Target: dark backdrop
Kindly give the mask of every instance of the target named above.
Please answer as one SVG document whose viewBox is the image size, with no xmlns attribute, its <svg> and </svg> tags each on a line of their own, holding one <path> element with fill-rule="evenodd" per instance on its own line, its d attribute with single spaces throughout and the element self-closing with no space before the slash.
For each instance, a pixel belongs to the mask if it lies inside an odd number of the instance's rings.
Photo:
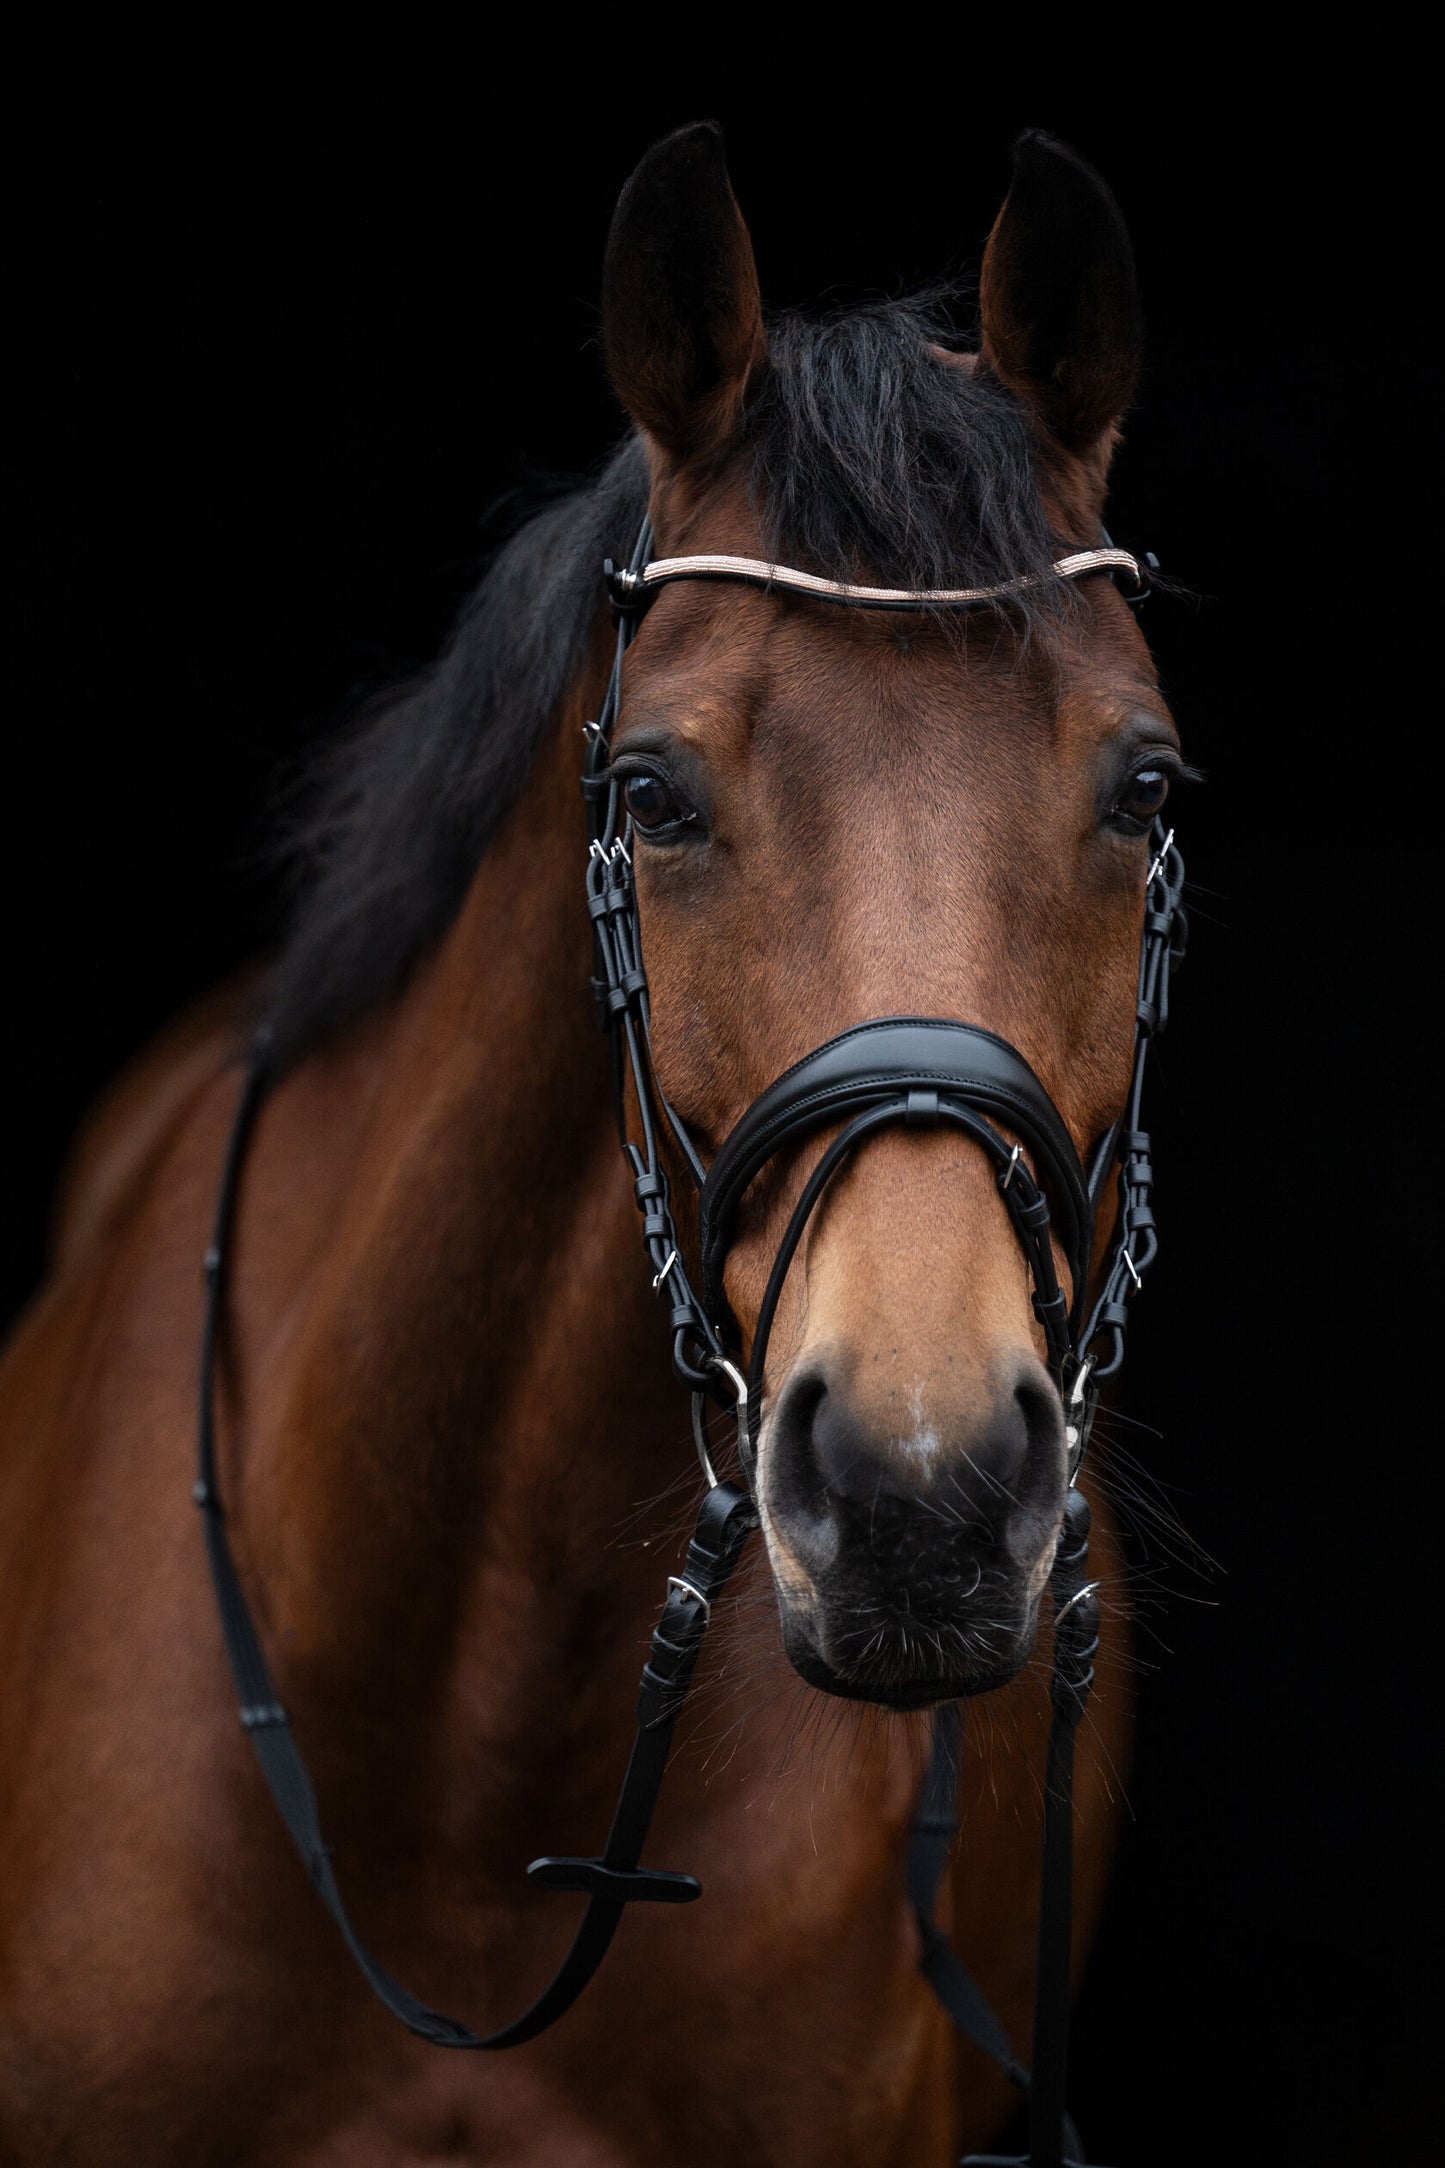
<svg viewBox="0 0 1445 2168">
<path fill-rule="evenodd" d="M 257 858 L 276 772 L 359 691 L 431 653 L 484 550 L 483 509 L 530 468 L 585 469 L 618 430 L 595 349 L 597 270 L 614 194 L 646 143 L 686 117 L 719 116 L 771 300 L 861 296 L 976 263 L 1021 125 L 1048 125 L 1102 167 L 1134 228 L 1152 329 L 1150 370 L 1117 477 L 1115 533 L 1156 550 L 1198 599 L 1152 602 L 1147 619 L 1190 750 L 1210 777 L 1183 812 L 1195 938 L 1154 1092 L 1166 1251 L 1136 1320 L 1128 1395 L 1138 1456 L 1215 1570 L 1153 1536 L 1139 1556 L 1152 1585 L 1132 1819 L 1078 2023 L 1075 2100 L 1096 2157 L 1130 2168 L 1242 2161 L 1413 2162 L 1426 2158 L 1421 1961 L 1426 1811 L 1420 1656 L 1439 1534 L 1437 1417 L 1413 1333 L 1425 1221 L 1411 1136 L 1427 1074 L 1413 1026 L 1436 950 L 1432 917 L 1410 914 L 1434 808 L 1423 772 L 1425 682 L 1409 651 L 1425 537 L 1413 520 L 1418 434 L 1432 412 L 1421 347 L 1411 344 L 1412 204 L 1425 172 L 1412 51 L 1323 43 L 1304 15 L 1251 38 L 1099 9 L 1066 36 L 1034 13 L 1016 37 L 899 19 L 797 45 L 704 17 L 722 57 L 663 55 L 659 26 L 613 12 L 581 34 L 550 18 L 532 48 L 433 29 L 201 28 L 46 10 L 12 45 L 19 254 L 6 282 L 24 389 L 7 403 L 18 609 L 9 641 L 4 873 L 9 1025 L 4 1295 L 21 1301 L 39 1270 L 47 1196 L 72 1123 L 107 1076 L 178 1004 L 273 936 L 276 910 Z"/>
</svg>

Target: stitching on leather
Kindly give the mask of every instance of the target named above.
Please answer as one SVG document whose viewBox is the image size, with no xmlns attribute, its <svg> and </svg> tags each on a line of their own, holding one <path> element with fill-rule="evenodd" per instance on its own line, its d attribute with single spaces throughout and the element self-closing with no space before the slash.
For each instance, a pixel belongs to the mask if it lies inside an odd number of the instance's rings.
<svg viewBox="0 0 1445 2168">
<path fill-rule="evenodd" d="M 845 1100 L 856 1092 L 869 1093 L 881 1090 L 903 1090 L 925 1086 L 992 1097 L 1024 1113 L 1046 1138 L 1036 1110 L 1023 1095 L 1008 1086 L 981 1077 L 962 1078 L 955 1072 L 913 1071 L 906 1080 L 886 1074 L 850 1077 L 821 1087 L 793 1101 L 765 1121 L 737 1152 L 739 1166 L 751 1160 L 759 1144 L 769 1142 L 780 1128 L 785 1134 L 799 1114 L 827 1108 L 838 1099 Z M 726 1144 L 711 1168 L 703 1199 L 721 1165 L 724 1169 L 717 1195 L 735 1186 L 739 1176 L 726 1162 Z M 765 1149 L 752 1167 L 754 1175 L 771 1152 Z M 1043 1156 L 1057 1157 L 1057 1147 L 1051 1139 Z M 1078 1195 L 1087 1195 L 1087 1177 L 1078 1185 Z M 1066 1160 L 1062 1165 L 1070 1177 L 1067 1186 L 1074 1187 Z"/>
<path fill-rule="evenodd" d="M 745 1157 L 740 1151 L 736 1168 L 727 1168 L 711 1201 L 707 1194 L 723 1157 L 715 1160 L 701 1199 L 702 1216 L 707 1232 L 703 1247 L 705 1262 L 711 1259 L 720 1237 L 720 1205 L 731 1206 L 773 1155 L 775 1136 L 785 1137 L 801 1112 L 827 1111 L 839 1100 L 846 1101 L 854 1092 L 870 1093 L 882 1088 L 900 1091 L 924 1084 L 963 1093 L 968 1090 L 996 1097 L 1033 1118 L 1035 1111 L 1019 1093 L 981 1079 L 961 1081 L 957 1076 L 919 1071 L 911 1074 L 908 1086 L 893 1077 L 851 1078 L 795 1100 L 759 1129 Z M 1041 1151 L 1037 1138 L 1029 1137 L 1030 1145 L 1050 1166 L 1067 1198 L 1077 1241 L 1087 1215 L 1087 1178 L 1076 1187 L 1067 1164 L 1056 1166 L 1053 1146 Z M 1086 1211 L 1080 1216 L 1080 1199 L 1084 1199 Z"/>
<path fill-rule="evenodd" d="M 1026 1141 L 1052 1178 L 1073 1227 L 1059 1229 L 1075 1280 L 1086 1261 L 1080 1254 L 1090 1216 L 1088 1174 L 1047 1092 L 1023 1056 L 989 1028 L 956 1020 L 911 1015 L 860 1021 L 800 1058 L 775 1078 L 763 1097 L 782 1096 L 783 1104 L 761 1124 L 730 1159 L 727 1139 L 709 1171 L 699 1200 L 703 1276 L 714 1298 L 720 1296 L 719 1263 L 725 1251 L 724 1222 L 731 1224 L 743 1194 L 792 1131 L 816 1125 L 836 1108 L 850 1107 L 857 1099 L 921 1088 L 935 1088 L 984 1120 L 988 1111 L 1007 1121 L 1011 1113 L 1020 1117 Z M 903 1076 L 886 1072 L 848 1076 L 789 1099 L 786 1085 L 859 1036 L 917 1030 L 985 1041 L 1023 1072 L 1037 1090 L 1038 1101 L 1012 1084 L 950 1070 L 916 1069 Z"/>
</svg>

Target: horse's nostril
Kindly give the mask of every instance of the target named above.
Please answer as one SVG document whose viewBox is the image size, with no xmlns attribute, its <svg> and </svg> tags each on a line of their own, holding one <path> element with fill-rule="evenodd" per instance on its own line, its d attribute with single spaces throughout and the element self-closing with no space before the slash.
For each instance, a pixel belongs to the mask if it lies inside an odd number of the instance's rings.
<svg viewBox="0 0 1445 2168">
<path fill-rule="evenodd" d="M 1045 1374 L 1032 1362 L 971 1421 L 918 1421 L 905 1436 L 890 1436 L 885 1419 L 862 1407 L 822 1361 L 815 1361 L 794 1374 L 779 1397 L 769 1428 L 767 1483 L 769 1508 L 803 1558 L 816 1569 L 836 1558 L 840 1546 L 863 1542 L 879 1566 L 927 1551 L 957 1601 L 964 1601 L 981 1585 L 987 1557 L 1000 1548 L 1029 1552 L 1051 1511 L 1062 1470 L 1062 1426 L 1059 1405 Z"/>
<path fill-rule="evenodd" d="M 860 1422 L 845 1393 L 824 1388 L 812 1403 L 810 1451 L 820 1484 L 831 1496 L 869 1505 L 917 1491 L 917 1478 L 878 1452 L 876 1442 Z"/>
<path fill-rule="evenodd" d="M 769 1428 L 768 1461 L 768 1489 L 772 1513 L 805 1531 L 826 1523 L 828 1502 L 826 1478 L 817 1458 L 815 1443 L 819 1412 L 828 1399 L 827 1385 L 820 1371 L 803 1369 L 790 1378 L 774 1411 Z"/>
<path fill-rule="evenodd" d="M 1023 1387 L 998 1400 L 968 1454 L 971 1483 L 979 1506 L 993 1522 L 1019 1502 L 1019 1494 L 1028 1464 L 1033 1433 Z"/>
</svg>

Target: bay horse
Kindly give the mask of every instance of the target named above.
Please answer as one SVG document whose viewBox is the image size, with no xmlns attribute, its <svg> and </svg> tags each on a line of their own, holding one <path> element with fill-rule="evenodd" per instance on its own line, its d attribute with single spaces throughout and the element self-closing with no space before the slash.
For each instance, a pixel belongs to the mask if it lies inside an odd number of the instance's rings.
<svg viewBox="0 0 1445 2168">
<path fill-rule="evenodd" d="M 283 953 L 179 1022 L 94 1114 L 65 1181 L 50 1273 L 5 1356 L 0 1646 L 0 2149 L 18 2163 L 537 2164 L 942 2164 L 1001 2125 L 1008 2087 L 954 2032 L 922 1979 L 902 1868 L 935 1703 L 986 1693 L 941 1912 L 1016 2038 L 1027 2039 L 1046 1696 L 1034 1644 L 1068 1484 L 1065 1414 L 991 1163 L 956 1129 L 888 1127 L 841 1168 L 807 1227 L 773 1317 L 754 1475 L 764 1534 L 719 1607 L 650 1848 L 701 1870 L 702 1905 L 632 1907 L 598 1982 L 558 2026 L 507 2056 L 442 2055 L 378 2007 L 308 1885 L 237 1724 L 190 1486 L 204 1251 L 251 1024 L 268 1019 L 272 1073 L 238 1176 L 216 1376 L 216 1462 L 241 1583 L 313 1774 L 339 1882 L 386 1968 L 481 2028 L 521 2008 L 557 1963 L 579 1905 L 526 1883 L 536 1850 L 597 1841 L 630 1739 L 638 1662 L 696 1485 L 685 1403 L 666 1371 L 665 1303 L 639 1269 L 632 1178 L 617 1153 L 607 1052 L 593 1017 L 577 774 L 613 659 L 602 559 L 624 563 L 646 515 L 659 559 L 716 552 L 911 590 L 1005 588 L 997 606 L 899 616 L 829 606 L 778 587 L 679 582 L 658 593 L 625 659 L 607 776 L 628 821 L 659 1087 L 704 1163 L 771 1079 L 829 1037 L 880 1015 L 970 1019 L 1021 1050 L 1083 1154 L 1116 1130 L 1129 1086 L 1150 828 L 1179 769 L 1176 734 L 1127 602 L 1107 576 L 1055 577 L 1057 555 L 1098 544 L 1109 458 L 1137 379 L 1140 329 L 1129 240 L 1103 181 L 1050 138 L 1026 136 L 982 265 L 979 351 L 965 353 L 927 297 L 828 316 L 767 315 L 715 129 L 697 125 L 655 147 L 620 198 L 605 259 L 602 350 L 631 432 L 595 482 L 538 513 L 497 556 L 438 662 L 336 750 L 293 847 L 308 876 Z M 1080 1945 L 1100 1902 L 1127 1726 L 1115 1538 L 1097 1512 L 1093 1569 L 1115 1595 L 1078 1786 Z M 742 1198 L 722 1285 L 746 1345 L 780 1239 L 828 1133 L 773 1160 Z"/>
</svg>

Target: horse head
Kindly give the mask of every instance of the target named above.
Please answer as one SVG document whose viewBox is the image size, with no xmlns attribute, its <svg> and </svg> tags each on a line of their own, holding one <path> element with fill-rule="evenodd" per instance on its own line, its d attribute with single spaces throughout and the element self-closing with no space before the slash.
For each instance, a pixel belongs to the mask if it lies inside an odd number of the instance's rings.
<svg viewBox="0 0 1445 2168">
<path fill-rule="evenodd" d="M 789 564 L 828 578 L 914 589 L 1006 584 L 1007 601 L 961 611 L 873 612 L 773 589 L 692 580 L 661 589 L 626 657 L 610 763 L 631 828 L 658 1083 L 705 1161 L 781 1071 L 846 1028 L 887 1015 L 961 1020 L 994 1033 L 1027 1058 L 1085 1163 L 1119 1120 L 1129 1088 L 1150 831 L 1180 767 L 1176 733 L 1127 600 L 1102 572 L 1069 585 L 1051 571 L 1060 555 L 1098 547 L 1109 458 L 1138 373 L 1139 333 L 1131 249 L 1113 199 L 1093 171 L 1048 138 L 1027 136 L 983 261 L 979 350 L 960 351 L 926 302 L 813 321 L 763 314 L 753 254 L 713 128 L 684 129 L 648 154 L 619 201 L 607 257 L 602 330 L 609 374 L 648 451 L 655 558 L 720 553 Z M 1069 1474 L 1064 1410 L 992 1160 L 957 1127 L 883 1127 L 842 1164 L 808 1223 L 782 1290 L 769 1343 L 755 1481 L 788 1653 L 805 1679 L 832 1692 L 901 1706 L 995 1687 L 1027 1659 L 1059 1534 Z M 723 1282 L 744 1345 L 753 1335 L 783 1231 L 834 1124 L 769 1161 L 742 1197 Z M 1078 1304 L 1079 1258 L 1054 1245 L 1060 1286 Z"/>
</svg>

